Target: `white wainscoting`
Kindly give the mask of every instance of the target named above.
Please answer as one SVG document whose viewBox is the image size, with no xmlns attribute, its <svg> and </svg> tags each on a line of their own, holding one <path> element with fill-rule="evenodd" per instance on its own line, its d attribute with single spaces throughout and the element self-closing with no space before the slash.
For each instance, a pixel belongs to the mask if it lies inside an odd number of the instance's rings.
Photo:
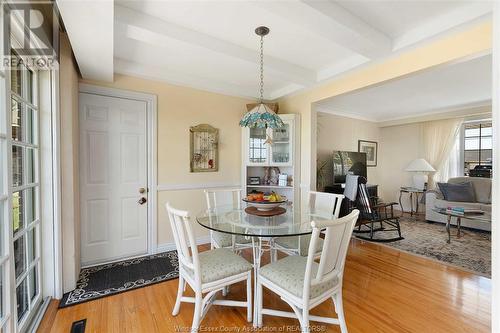
<svg viewBox="0 0 500 333">
<path fill-rule="evenodd" d="M 208 189 L 218 189 L 241 188 L 240 184 L 232 182 L 205 182 L 196 184 L 170 183 L 159 184 L 155 187 L 158 194 L 158 203 L 160 208 L 158 212 L 158 222 L 159 224 L 158 229 L 162 237 L 160 238 L 154 253 L 158 253 L 173 250 L 175 250 L 175 244 L 172 237 L 169 222 L 164 207 L 165 203 L 169 202 L 177 208 L 187 210 L 191 213 L 193 218 L 197 214 L 206 208 L 206 204 L 203 190 Z M 199 225 L 194 220 L 194 226 L 193 230 L 196 238 L 197 244 L 205 244 L 210 243 L 209 230 Z"/>
<path fill-rule="evenodd" d="M 160 253 L 169 251 L 177 249 L 176 248 L 175 243 L 171 242 L 171 243 L 158 244 L 156 251 L 156 253 Z M 210 237 L 208 236 L 201 236 L 203 237 L 198 237 L 196 240 L 196 244 L 198 245 L 205 244 L 209 244 L 210 242 Z"/>
<path fill-rule="evenodd" d="M 206 183 L 202 184 L 157 184 L 157 192 L 168 191 L 172 191 L 193 190 L 199 190 L 219 188 L 241 188 L 241 184 L 225 183 Z"/>
</svg>

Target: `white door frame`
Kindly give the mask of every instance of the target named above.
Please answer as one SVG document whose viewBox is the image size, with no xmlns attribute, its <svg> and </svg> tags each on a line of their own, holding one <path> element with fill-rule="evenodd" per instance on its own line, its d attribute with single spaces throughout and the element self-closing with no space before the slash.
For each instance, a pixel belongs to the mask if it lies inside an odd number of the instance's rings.
<svg viewBox="0 0 500 333">
<path fill-rule="evenodd" d="M 148 164 L 147 170 L 148 186 L 148 209 L 147 234 L 148 253 L 152 254 L 156 253 L 157 245 L 157 187 L 156 189 L 157 181 L 157 95 L 142 93 L 131 91 L 81 83 L 79 85 L 79 93 L 85 93 L 103 96 L 128 99 L 146 102 L 147 124 L 147 152 Z"/>
</svg>

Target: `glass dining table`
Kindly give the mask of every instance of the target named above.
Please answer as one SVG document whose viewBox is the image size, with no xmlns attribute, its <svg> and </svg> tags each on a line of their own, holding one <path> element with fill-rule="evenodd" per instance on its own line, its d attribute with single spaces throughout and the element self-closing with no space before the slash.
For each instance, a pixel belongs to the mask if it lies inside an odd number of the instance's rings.
<svg viewBox="0 0 500 333">
<path fill-rule="evenodd" d="M 289 204 L 282 207 L 287 209 L 283 214 L 272 216 L 258 216 L 246 212 L 245 207 L 240 208 L 229 205 L 223 205 L 217 206 L 213 209 L 204 211 L 196 216 L 196 221 L 202 226 L 212 231 L 235 235 L 243 236 L 252 241 L 254 276 L 254 301 L 256 291 L 257 279 L 261 263 L 262 254 L 266 251 L 271 251 L 273 240 L 278 237 L 304 236 L 312 233 L 311 221 L 315 221 L 332 220 L 332 212 L 312 210 L 301 210 L 299 205 L 293 205 Z M 254 304 L 253 322 L 255 327 L 257 322 L 256 305 Z"/>
</svg>

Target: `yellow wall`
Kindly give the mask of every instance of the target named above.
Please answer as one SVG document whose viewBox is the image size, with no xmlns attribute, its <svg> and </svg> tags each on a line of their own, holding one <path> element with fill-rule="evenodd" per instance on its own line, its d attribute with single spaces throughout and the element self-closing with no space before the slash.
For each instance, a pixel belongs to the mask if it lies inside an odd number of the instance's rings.
<svg viewBox="0 0 500 333">
<path fill-rule="evenodd" d="M 358 140 L 380 141 L 380 130 L 377 123 L 330 114 L 318 112 L 317 117 L 317 155 L 318 161 L 331 161 L 332 150 L 358 151 Z M 380 163 L 375 167 L 368 167 L 367 172 L 368 182 L 372 184 L 379 184 L 379 175 Z M 323 170 L 325 175 L 331 179 L 332 175 L 332 165 L 328 163 Z"/>
<path fill-rule="evenodd" d="M 164 206 L 168 200 L 178 208 L 188 210 L 194 215 L 206 207 L 203 195 L 203 188 L 214 186 L 226 186 L 239 185 L 241 176 L 241 129 L 238 124 L 241 117 L 246 110 L 246 105 L 250 100 L 202 91 L 195 89 L 171 85 L 161 82 L 120 75 L 115 75 L 114 82 L 109 83 L 86 81 L 81 82 L 115 88 L 135 91 L 157 95 L 158 111 L 157 127 L 158 139 L 157 151 L 158 155 L 158 183 L 160 188 L 180 187 L 185 189 L 177 190 L 162 190 L 158 192 L 158 245 L 173 242 Z M 219 129 L 219 171 L 207 173 L 189 173 L 189 127 L 203 123 L 208 124 Z M 195 232 L 197 237 L 209 235 L 206 230 L 198 226 Z"/>
<path fill-rule="evenodd" d="M 411 118 L 407 119 L 407 123 L 401 123 L 401 120 L 394 122 L 394 125 L 386 126 L 390 122 L 379 123 L 380 129 L 379 158 L 380 171 L 379 176 L 380 185 L 379 189 L 383 199 L 386 201 L 398 201 L 399 195 L 399 190 L 401 186 L 410 186 L 412 183 L 412 174 L 404 171 L 408 164 L 415 159 L 423 157 L 423 147 L 421 134 L 423 122 L 454 118 L 458 117 L 468 120 L 486 119 L 491 118 L 491 106 L 484 106 L 482 107 L 463 109 L 457 111 Z M 402 199 L 405 210 L 409 208 L 409 203 L 406 196 Z"/>
<path fill-rule="evenodd" d="M 461 31 L 447 37 L 408 51 L 384 61 L 353 71 L 325 85 L 318 87 L 278 100 L 281 110 L 286 113 L 294 113 L 301 114 L 301 179 L 303 188 L 314 188 L 316 163 L 315 159 L 316 151 L 315 134 L 316 115 L 313 111 L 313 103 L 334 96 L 407 75 L 436 66 L 445 64 L 465 58 L 490 52 L 492 43 L 491 22 L 484 22 L 476 25 L 465 31 Z"/>
<path fill-rule="evenodd" d="M 379 180 L 379 196 L 386 202 L 397 202 L 399 197 L 399 190 L 401 186 L 409 186 L 413 183 L 412 178 L 412 174 L 404 171 L 408 164 L 413 160 L 421 157 L 421 129 L 422 123 L 411 123 L 402 125 L 380 128 L 379 155 L 379 165 L 381 170 Z M 403 207 L 408 211 L 409 205 L 408 196 L 402 198 Z"/>
<path fill-rule="evenodd" d="M 318 161 L 330 158 L 332 150 L 342 150 L 357 151 L 358 140 L 361 139 L 378 142 L 378 167 L 368 167 L 368 183 L 379 185 L 377 194 L 386 202 L 399 202 L 399 190 L 401 186 L 412 186 L 412 174 L 404 171 L 408 164 L 415 159 L 422 157 L 423 150 L 421 136 L 423 122 L 439 119 L 446 119 L 460 117 L 467 120 L 491 118 L 491 107 L 486 106 L 479 108 L 473 108 L 432 116 L 425 116 L 408 119 L 408 123 L 399 123 L 388 127 L 385 122 L 378 123 L 330 114 L 318 112 L 317 117 L 317 153 Z M 407 196 L 403 196 L 402 202 L 405 209 L 409 209 L 409 201 Z M 331 165 L 325 171 L 331 173 Z"/>
</svg>

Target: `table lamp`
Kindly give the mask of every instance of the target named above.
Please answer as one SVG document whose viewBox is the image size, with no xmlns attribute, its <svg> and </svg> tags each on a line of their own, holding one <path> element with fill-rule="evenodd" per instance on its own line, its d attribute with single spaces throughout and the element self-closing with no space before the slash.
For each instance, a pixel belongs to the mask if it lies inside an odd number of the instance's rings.
<svg viewBox="0 0 500 333">
<path fill-rule="evenodd" d="M 413 179 L 413 187 L 414 187 L 420 190 L 423 190 L 428 180 L 428 176 L 427 173 L 436 171 L 424 158 L 414 159 L 406 168 L 405 171 L 414 172 Z"/>
</svg>

